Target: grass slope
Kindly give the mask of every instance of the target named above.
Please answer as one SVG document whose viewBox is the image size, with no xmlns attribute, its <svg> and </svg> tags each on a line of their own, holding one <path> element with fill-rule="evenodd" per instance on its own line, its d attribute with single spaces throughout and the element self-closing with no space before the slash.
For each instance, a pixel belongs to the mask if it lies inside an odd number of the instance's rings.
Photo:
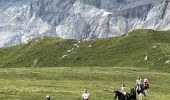
<svg viewBox="0 0 170 100">
<path fill-rule="evenodd" d="M 75 40 L 67 40 L 52 38 L 47 38 L 34 40 L 28 43 L 29 44 L 24 44 L 12 47 L 0 49 L 0 67 L 28 67 L 32 66 L 37 67 L 44 67 L 65 66 L 69 67 L 78 66 L 90 66 L 94 67 L 95 66 L 99 67 L 101 66 L 108 67 L 112 66 L 119 67 L 145 67 L 151 69 L 156 69 L 165 71 L 169 71 L 170 64 L 165 64 L 166 61 L 170 60 L 170 31 L 164 31 L 142 30 L 136 30 L 131 32 L 126 35 L 119 37 L 110 38 L 104 39 L 100 39 L 88 41 L 84 41 L 79 43 Z M 148 56 L 148 60 L 144 61 L 146 53 Z M 73 45 L 78 43 L 79 47 Z M 66 57 L 62 58 L 63 55 L 67 55 Z M 69 49 L 72 49 L 69 53 Z"/>
<path fill-rule="evenodd" d="M 147 96 L 142 99 L 145 100 L 169 100 L 170 96 L 170 93 L 166 91 L 170 90 L 170 87 L 168 83 L 170 83 L 170 73 L 163 73 L 156 71 L 147 71 L 143 68 L 134 68 L 126 67 L 122 68 L 112 67 L 65 67 L 49 68 L 0 68 L 0 99 L 3 100 L 44 100 L 44 97 L 48 94 L 52 96 L 52 100 L 81 100 L 81 95 L 85 87 L 88 89 L 91 95 L 91 100 L 114 100 L 114 95 L 111 91 L 114 89 L 119 89 L 121 84 L 125 82 L 128 91 L 135 86 L 135 81 L 138 75 L 143 76 L 141 77 L 147 76 L 150 81 L 150 89 Z"/>
</svg>

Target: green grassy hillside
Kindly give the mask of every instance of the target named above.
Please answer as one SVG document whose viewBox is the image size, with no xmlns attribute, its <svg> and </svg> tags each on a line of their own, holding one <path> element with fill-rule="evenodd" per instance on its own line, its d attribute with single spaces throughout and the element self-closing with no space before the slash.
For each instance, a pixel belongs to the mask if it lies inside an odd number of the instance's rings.
<svg viewBox="0 0 170 100">
<path fill-rule="evenodd" d="M 149 78 L 150 84 L 150 88 L 147 97 L 144 97 L 143 100 L 169 100 L 170 96 L 169 92 L 166 91 L 170 90 L 169 82 L 170 84 L 170 73 L 162 73 L 158 71 L 147 71 L 143 68 L 134 68 L 126 67 L 122 68 L 112 67 L 65 67 L 49 68 L 0 68 L 0 100 L 45 100 L 45 96 L 49 94 L 52 98 L 52 100 L 81 100 L 81 96 L 85 88 L 87 88 L 91 96 L 91 100 L 114 100 L 114 93 L 112 93 L 113 89 L 119 89 L 122 83 L 125 83 L 128 93 L 131 88 L 135 86 L 135 80 L 139 74 L 143 79 L 145 75 Z"/>
<path fill-rule="evenodd" d="M 52 100 L 81 100 L 81 95 L 84 89 L 87 88 L 91 95 L 91 100 L 114 100 L 113 94 L 111 91 L 114 89 L 119 89 L 121 84 L 125 83 L 128 92 L 135 85 L 135 81 L 138 75 L 144 78 L 145 76 L 149 78 L 150 84 L 150 88 L 147 96 L 142 100 L 168 100 L 170 96 L 169 92 L 167 92 L 170 88 L 169 84 L 170 82 L 170 67 L 169 63 L 170 57 L 170 31 L 164 31 L 142 30 L 136 30 L 120 37 L 109 38 L 105 39 L 98 39 L 89 41 L 85 41 L 67 40 L 56 38 L 49 38 L 47 37 L 35 39 L 28 43 L 6 48 L 1 48 L 0 51 L 0 99 L 11 100 L 44 100 L 44 97 L 48 94 L 52 96 Z M 147 54 L 147 61 L 146 59 Z"/>
<path fill-rule="evenodd" d="M 16 46 L 5 48 L 0 49 L 0 67 L 16 67 L 14 66 L 21 67 L 50 67 L 65 66 L 70 67 L 75 66 L 90 66 L 88 67 L 94 66 L 98 67 L 102 66 L 107 67 L 113 67 L 111 66 L 118 67 L 145 67 L 151 69 L 156 69 L 168 71 L 170 65 L 165 63 L 166 61 L 170 60 L 170 31 L 164 31 L 142 30 L 136 30 L 129 33 L 120 37 L 109 38 L 105 39 L 100 39 L 88 41 L 84 41 L 80 43 L 75 40 L 66 40 L 57 38 L 52 38 L 36 39 L 31 41 L 27 44 L 23 44 Z M 146 56 L 147 53 L 148 59 L 145 61 L 144 59 Z"/>
</svg>

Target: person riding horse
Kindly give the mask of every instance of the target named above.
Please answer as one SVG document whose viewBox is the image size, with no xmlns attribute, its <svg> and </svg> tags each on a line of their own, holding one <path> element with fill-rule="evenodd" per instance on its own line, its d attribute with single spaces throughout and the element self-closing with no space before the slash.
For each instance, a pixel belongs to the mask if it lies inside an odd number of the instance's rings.
<svg viewBox="0 0 170 100">
<path fill-rule="evenodd" d="M 136 84 L 137 86 L 142 84 L 142 80 L 138 75 L 137 81 L 136 79 Z"/>
<path fill-rule="evenodd" d="M 120 90 L 125 96 L 126 94 L 126 89 L 125 84 L 122 84 Z"/>
<path fill-rule="evenodd" d="M 145 76 L 144 81 L 144 85 L 145 89 L 148 89 L 149 87 L 149 82 L 147 78 Z"/>
<path fill-rule="evenodd" d="M 146 95 L 144 89 L 145 91 L 145 89 L 143 84 L 138 84 L 136 88 L 136 91 L 138 95 L 142 93 L 142 95 L 143 93 L 145 97 Z"/>
<path fill-rule="evenodd" d="M 88 89 L 85 89 L 83 94 L 82 95 L 82 100 L 89 100 L 90 99 L 90 95 L 87 90 Z"/>
</svg>

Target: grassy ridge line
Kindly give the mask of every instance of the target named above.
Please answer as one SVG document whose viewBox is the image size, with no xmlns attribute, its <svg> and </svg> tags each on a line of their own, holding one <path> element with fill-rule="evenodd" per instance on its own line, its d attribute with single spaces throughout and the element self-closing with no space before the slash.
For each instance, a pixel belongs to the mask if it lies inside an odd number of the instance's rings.
<svg viewBox="0 0 170 100">
<path fill-rule="evenodd" d="M 149 77 L 151 87 L 148 93 L 148 94 L 147 98 L 142 99 L 145 100 L 169 100 L 170 96 L 169 92 L 166 91 L 170 89 L 170 88 L 168 84 L 170 81 L 169 79 L 170 75 L 169 73 L 163 73 L 155 71 L 145 71 L 147 70 L 143 68 L 139 68 L 123 67 L 125 68 L 117 67 L 67 67 L 49 68 L 45 67 L 47 68 L 0 68 L 0 99 L 11 100 L 44 100 L 44 97 L 48 94 L 52 95 L 53 100 L 81 100 L 81 95 L 85 87 L 86 88 L 88 89 L 91 95 L 91 99 L 94 100 L 113 100 L 113 96 L 114 94 L 110 92 L 113 88 L 115 89 L 119 89 L 121 84 L 125 82 L 128 91 L 133 87 L 135 86 L 135 81 L 137 77 L 137 75 L 139 75 L 143 78 L 145 76 Z"/>
<path fill-rule="evenodd" d="M 52 38 L 46 38 L 29 42 L 29 43 L 8 48 L 0 49 L 0 55 L 2 55 L 0 58 L 0 66 L 3 67 L 24 67 L 22 66 L 28 67 L 32 66 L 39 67 L 47 66 L 45 67 L 64 66 L 72 67 L 77 66 L 93 66 L 91 67 L 98 66 L 106 66 L 137 67 L 146 67 L 151 69 L 155 69 L 167 71 L 169 64 L 165 64 L 166 61 L 170 59 L 170 31 L 164 31 L 142 30 L 136 30 L 131 32 L 126 35 L 119 37 L 110 38 L 104 39 L 99 39 L 88 41 L 86 41 L 79 43 L 75 40 L 68 40 Z M 145 56 L 146 52 L 148 56 L 148 60 L 144 61 Z M 68 55 L 63 59 L 60 58 L 64 55 Z M 74 46 L 74 44 L 78 44 L 79 47 Z M 66 52 L 69 50 L 73 48 L 70 52 Z M 35 65 L 32 64 L 37 60 Z"/>
</svg>

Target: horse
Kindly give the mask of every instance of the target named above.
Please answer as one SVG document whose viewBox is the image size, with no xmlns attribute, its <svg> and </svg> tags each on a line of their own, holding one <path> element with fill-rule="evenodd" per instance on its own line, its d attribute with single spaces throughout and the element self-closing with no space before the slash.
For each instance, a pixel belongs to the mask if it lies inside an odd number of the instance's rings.
<svg viewBox="0 0 170 100">
<path fill-rule="evenodd" d="M 127 92 L 125 96 L 122 92 L 118 91 L 115 91 L 114 89 L 115 96 L 115 100 L 118 98 L 118 100 L 131 100 L 129 92 L 128 94 Z"/>
<path fill-rule="evenodd" d="M 130 91 L 130 96 L 131 100 L 137 100 L 136 96 L 136 92 L 135 88 L 132 88 Z"/>
<path fill-rule="evenodd" d="M 136 89 L 137 95 L 138 93 L 139 100 L 142 100 L 142 95 L 143 93 L 146 98 L 145 89 L 145 88 L 143 84 L 141 84 L 137 86 Z"/>
</svg>

